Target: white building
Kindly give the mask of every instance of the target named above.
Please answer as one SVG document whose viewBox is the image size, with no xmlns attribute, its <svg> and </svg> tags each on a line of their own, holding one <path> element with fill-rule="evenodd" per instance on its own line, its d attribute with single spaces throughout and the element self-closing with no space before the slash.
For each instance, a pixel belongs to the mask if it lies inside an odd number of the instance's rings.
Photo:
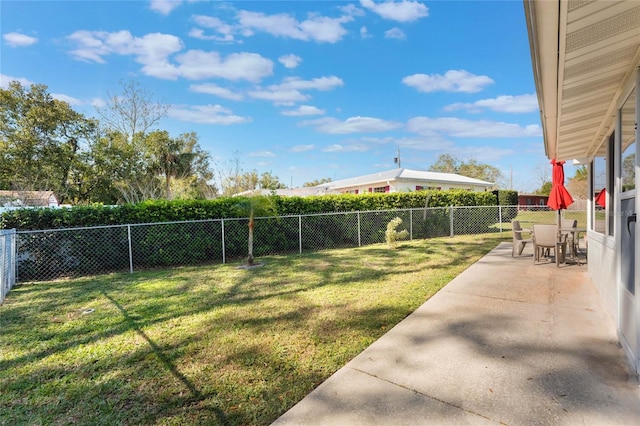
<svg viewBox="0 0 640 426">
<path fill-rule="evenodd" d="M 58 199 L 52 191 L 24 191 L 4 190 L 0 190 L 0 207 L 58 207 L 59 205 Z"/>
<path fill-rule="evenodd" d="M 578 225 L 587 227 L 588 251 L 588 272 L 617 328 L 619 340 L 636 371 L 640 372 L 640 252 L 640 232 L 636 232 L 636 213 L 640 208 L 640 201 L 636 188 L 640 188 L 640 161 L 638 124 L 640 120 L 640 6 L 639 0 L 609 1 L 524 0 L 525 14 L 528 28 L 534 76 L 543 126 L 545 152 L 549 159 L 574 160 L 589 166 L 589 189 L 587 223 Z M 605 208 L 596 207 L 595 195 L 604 189 L 606 193 Z"/>
<path fill-rule="evenodd" d="M 443 173 L 413 170 L 402 168 L 390 170 L 372 174 L 334 181 L 315 186 L 319 193 L 350 193 L 354 194 L 373 193 L 383 193 L 404 192 L 429 189 L 436 190 L 442 190 L 459 189 L 471 191 L 486 191 L 494 187 L 493 183 L 450 173 Z"/>
</svg>

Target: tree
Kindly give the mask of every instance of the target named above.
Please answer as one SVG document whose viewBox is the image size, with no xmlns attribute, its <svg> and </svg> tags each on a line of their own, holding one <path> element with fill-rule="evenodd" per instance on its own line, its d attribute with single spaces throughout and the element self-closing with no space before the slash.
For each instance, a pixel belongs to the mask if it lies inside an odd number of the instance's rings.
<svg viewBox="0 0 640 426">
<path fill-rule="evenodd" d="M 257 170 L 255 170 L 244 172 L 238 167 L 235 175 L 232 174 L 225 177 L 221 184 L 224 197 L 225 196 L 230 196 L 245 192 L 261 189 L 273 190 L 285 188 L 287 186 L 280 182 L 278 177 L 274 176 L 271 172 L 264 172 L 259 177 Z"/>
<path fill-rule="evenodd" d="M 570 193 L 576 198 L 582 199 L 586 199 L 587 195 L 588 184 L 588 171 L 587 167 L 583 165 L 584 166 L 577 166 L 575 172 L 574 176 L 568 180 L 567 184 L 567 188 Z"/>
<path fill-rule="evenodd" d="M 440 154 L 438 158 L 434 164 L 429 167 L 429 171 L 444 173 L 458 173 L 460 166 L 460 162 L 457 158 L 450 154 Z"/>
<path fill-rule="evenodd" d="M 162 118 L 166 116 L 170 106 L 154 100 L 152 94 L 144 87 L 134 80 L 125 81 L 120 80 L 121 93 L 116 94 L 112 93 L 108 93 L 108 99 L 104 107 L 96 107 L 96 111 L 102 120 L 102 125 L 108 128 L 119 132 L 127 136 L 127 141 L 133 142 L 135 135 L 140 133 L 144 135 Z"/>
<path fill-rule="evenodd" d="M 552 186 L 552 182 L 548 181 L 547 181 L 537 190 L 535 192 L 536 194 L 548 196 L 551 192 Z"/>
<path fill-rule="evenodd" d="M 303 183 L 303 187 L 312 187 L 320 185 L 324 183 L 328 183 L 333 181 L 332 180 L 331 178 L 324 178 L 320 179 L 317 179 L 313 181 Z"/>
<path fill-rule="evenodd" d="M 466 162 L 461 161 L 451 154 L 441 154 L 435 163 L 429 167 L 429 171 L 444 173 L 451 173 L 495 183 L 496 185 L 502 178 L 502 172 L 497 168 L 488 164 L 480 163 L 473 159 Z"/>
<path fill-rule="evenodd" d="M 262 189 L 274 190 L 286 188 L 286 185 L 280 182 L 278 176 L 273 176 L 271 172 L 263 172 L 258 182 L 259 187 Z"/>
<path fill-rule="evenodd" d="M 131 198 L 123 196 L 122 192 L 123 182 L 137 180 L 133 176 L 143 174 L 142 168 L 141 154 L 134 149 L 132 144 L 128 143 L 122 133 L 116 132 L 109 132 L 97 138 L 89 143 L 87 150 L 80 154 L 80 166 L 76 171 L 74 179 L 78 186 L 78 202 L 96 202 L 112 205 L 117 203 L 123 199 L 128 202 L 135 202 Z"/>
<path fill-rule="evenodd" d="M 124 198 L 129 202 L 136 202 L 148 199 L 163 198 L 167 199 L 182 198 L 203 198 L 210 192 L 211 188 L 208 182 L 213 176 L 209 168 L 209 154 L 201 149 L 198 143 L 197 133 L 185 133 L 173 139 L 167 131 L 154 131 L 143 137 L 139 134 L 135 137 L 143 139 L 135 144 L 129 144 L 129 146 L 137 145 L 142 149 L 141 156 L 130 159 L 134 161 L 136 170 L 128 174 L 118 187 Z"/>
<path fill-rule="evenodd" d="M 208 161 L 209 155 L 198 146 L 198 136 L 194 133 L 186 133 L 172 139 L 167 131 L 153 131 L 145 139 L 145 144 L 149 157 L 149 171 L 162 177 L 164 184 L 164 196 L 167 200 L 173 198 L 171 193 L 172 181 L 177 179 L 181 180 L 190 179 L 195 182 L 211 179 L 212 175 L 208 168 Z"/>
<path fill-rule="evenodd" d="M 247 266 L 254 266 L 253 247 L 254 236 L 255 216 L 276 216 L 277 210 L 274 202 L 271 197 L 259 195 L 254 195 L 243 199 L 236 205 L 236 207 L 240 213 L 249 217 L 248 228 L 249 232 L 248 239 L 248 249 Z"/>
<path fill-rule="evenodd" d="M 83 146 L 96 135 L 97 123 L 74 111 L 68 103 L 54 99 L 47 91 L 47 86 L 35 84 L 26 89 L 18 81 L 12 81 L 6 89 L 0 89 L 0 148 L 3 155 L 0 156 L 0 186 L 4 189 L 29 190 L 50 190 L 55 192 L 60 201 L 65 202 L 78 198 L 74 177 L 79 164 L 79 157 Z"/>
<path fill-rule="evenodd" d="M 491 165 L 478 163 L 477 161 L 473 159 L 466 163 L 461 163 L 459 169 L 457 173 L 463 176 L 471 177 L 473 178 L 495 183 L 499 181 L 502 177 L 501 171 L 497 168 Z"/>
</svg>

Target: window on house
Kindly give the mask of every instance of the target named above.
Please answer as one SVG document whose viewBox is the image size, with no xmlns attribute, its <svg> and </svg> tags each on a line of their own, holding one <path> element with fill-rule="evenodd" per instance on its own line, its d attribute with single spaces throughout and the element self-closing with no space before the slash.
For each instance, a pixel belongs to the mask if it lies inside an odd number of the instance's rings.
<svg viewBox="0 0 640 426">
<path fill-rule="evenodd" d="M 621 130 L 622 155 L 621 160 L 621 174 L 622 192 L 630 191 L 635 189 L 635 153 L 636 149 L 635 130 L 635 89 L 630 96 L 625 102 L 620 111 L 622 123 Z"/>
<path fill-rule="evenodd" d="M 598 200 L 595 196 L 603 190 L 606 191 L 607 177 L 607 163 L 605 157 L 595 157 L 591 165 L 591 174 L 594 191 L 594 201 Z M 593 220 L 591 228 L 595 231 L 601 233 L 605 233 L 606 214 L 605 207 L 595 202 L 593 204 L 593 213 L 592 218 Z"/>
<path fill-rule="evenodd" d="M 377 187 L 373 188 L 373 192 L 376 193 L 383 193 L 387 192 L 386 187 L 382 186 L 384 187 Z"/>
</svg>

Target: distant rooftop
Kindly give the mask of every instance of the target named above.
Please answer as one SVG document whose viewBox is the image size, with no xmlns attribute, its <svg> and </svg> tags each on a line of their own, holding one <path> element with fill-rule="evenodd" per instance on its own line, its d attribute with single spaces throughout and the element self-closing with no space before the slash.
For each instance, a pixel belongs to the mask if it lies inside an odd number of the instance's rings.
<svg viewBox="0 0 640 426">
<path fill-rule="evenodd" d="M 318 185 L 317 188 L 327 188 L 325 189 L 348 187 L 358 185 L 364 185 L 389 180 L 421 180 L 433 182 L 437 182 L 474 185 L 481 186 L 492 186 L 493 183 L 452 173 L 445 173 L 413 170 L 404 168 L 398 168 L 381 172 L 329 182 Z"/>
</svg>

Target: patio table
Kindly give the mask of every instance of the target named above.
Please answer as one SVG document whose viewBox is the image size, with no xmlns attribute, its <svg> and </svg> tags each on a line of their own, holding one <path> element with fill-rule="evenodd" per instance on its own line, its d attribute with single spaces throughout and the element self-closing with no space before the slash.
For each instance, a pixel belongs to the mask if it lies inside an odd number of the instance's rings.
<svg viewBox="0 0 640 426">
<path fill-rule="evenodd" d="M 560 231 L 562 233 L 571 233 L 572 237 L 571 257 L 574 261 L 576 259 L 579 251 L 580 250 L 579 245 L 580 234 L 586 232 L 587 230 L 586 228 L 578 227 L 571 227 L 569 228 L 561 228 Z"/>
</svg>

